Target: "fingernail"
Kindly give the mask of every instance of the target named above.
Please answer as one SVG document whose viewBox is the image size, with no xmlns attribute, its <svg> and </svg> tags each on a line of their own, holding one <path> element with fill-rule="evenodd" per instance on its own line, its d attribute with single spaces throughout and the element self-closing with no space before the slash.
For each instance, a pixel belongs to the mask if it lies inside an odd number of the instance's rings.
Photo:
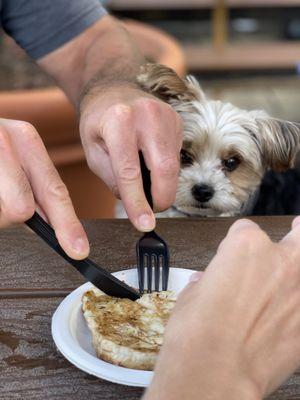
<svg viewBox="0 0 300 400">
<path fill-rule="evenodd" d="M 196 282 L 200 280 L 202 277 L 204 273 L 203 271 L 199 271 L 194 273 L 190 276 L 189 280 L 190 284 L 192 282 Z"/>
<path fill-rule="evenodd" d="M 76 253 L 80 254 L 85 253 L 88 251 L 88 244 L 86 240 L 82 238 L 78 238 L 74 241 L 73 246 L 72 246 Z"/>
<path fill-rule="evenodd" d="M 154 217 L 149 215 L 150 214 L 144 214 L 140 216 L 138 220 L 139 228 L 143 231 L 150 231 L 154 229 L 155 227 L 155 221 Z"/>
</svg>

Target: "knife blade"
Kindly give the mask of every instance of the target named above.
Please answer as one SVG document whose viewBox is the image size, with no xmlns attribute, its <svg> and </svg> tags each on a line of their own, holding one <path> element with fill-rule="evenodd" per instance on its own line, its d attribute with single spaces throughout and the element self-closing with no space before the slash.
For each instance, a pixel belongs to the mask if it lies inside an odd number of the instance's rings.
<svg viewBox="0 0 300 400">
<path fill-rule="evenodd" d="M 75 268 L 89 281 L 108 295 L 123 298 L 128 298 L 132 300 L 137 300 L 141 295 L 134 289 L 115 277 L 106 270 L 98 265 L 90 259 L 86 258 L 82 260 L 77 260 L 73 259 L 67 255 L 60 245 L 53 229 L 36 211 L 31 218 L 24 223 L 30 228 L 54 250 Z"/>
</svg>

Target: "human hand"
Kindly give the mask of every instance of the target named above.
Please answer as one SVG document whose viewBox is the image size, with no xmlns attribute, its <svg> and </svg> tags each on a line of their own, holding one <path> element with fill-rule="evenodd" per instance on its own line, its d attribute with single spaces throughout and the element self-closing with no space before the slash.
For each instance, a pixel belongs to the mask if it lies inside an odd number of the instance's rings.
<svg viewBox="0 0 300 400">
<path fill-rule="evenodd" d="M 50 222 L 54 229 L 59 242 L 68 255 L 76 259 L 87 257 L 89 250 L 89 245 L 85 232 L 74 211 L 70 197 L 66 188 L 48 155 L 43 143 L 34 127 L 26 122 L 0 118 L 0 229 L 12 224 L 24 222 L 32 216 L 36 208 L 40 210 L 45 218 Z"/>
<path fill-rule="evenodd" d="M 300 218 L 294 220 L 292 230 L 278 243 L 274 243 L 253 221 L 241 220 L 233 224 L 214 257 L 200 280 L 190 283 L 180 296 L 167 326 L 163 344 L 156 367 L 153 381 L 144 398 L 148 400 L 161 398 L 176 399 L 261 399 L 277 388 L 300 364 L 300 266 Z"/>
<path fill-rule="evenodd" d="M 116 196 L 121 198 L 128 215 L 135 227 L 141 231 L 149 231 L 155 228 L 155 217 L 146 200 L 143 190 L 138 151 L 142 150 L 147 166 L 151 172 L 152 192 L 153 202 L 156 210 L 162 210 L 170 207 L 175 198 L 180 164 L 179 159 L 182 137 L 181 120 L 175 111 L 167 104 L 149 95 L 135 87 L 123 84 L 122 86 L 114 87 L 86 95 L 81 106 L 81 113 L 80 128 L 82 141 L 88 164 L 91 170 L 105 182 Z"/>
</svg>

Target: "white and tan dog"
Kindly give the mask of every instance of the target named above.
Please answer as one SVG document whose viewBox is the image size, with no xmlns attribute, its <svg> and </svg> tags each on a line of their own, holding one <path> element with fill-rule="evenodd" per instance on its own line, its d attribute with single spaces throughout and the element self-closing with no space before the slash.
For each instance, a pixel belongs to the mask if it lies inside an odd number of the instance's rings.
<svg viewBox="0 0 300 400">
<path fill-rule="evenodd" d="M 229 103 L 207 99 L 197 81 L 192 76 L 182 79 L 171 69 L 160 64 L 147 64 L 142 69 L 141 73 L 137 78 L 139 85 L 146 91 L 168 103 L 179 113 L 183 121 L 184 139 L 181 154 L 181 168 L 175 202 L 172 208 L 158 215 L 165 217 L 234 215 L 250 214 L 255 203 L 259 186 L 263 176 L 267 170 L 284 171 L 292 167 L 300 142 L 300 124 L 280 120 L 272 118 L 263 111 L 248 111 L 240 109 Z M 123 212 L 118 211 L 118 216 L 124 216 Z"/>
</svg>

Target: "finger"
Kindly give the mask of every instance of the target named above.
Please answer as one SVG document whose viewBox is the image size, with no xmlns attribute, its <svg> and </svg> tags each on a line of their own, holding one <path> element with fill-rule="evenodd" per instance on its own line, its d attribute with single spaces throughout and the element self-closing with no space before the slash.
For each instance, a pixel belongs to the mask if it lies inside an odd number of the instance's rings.
<svg viewBox="0 0 300 400">
<path fill-rule="evenodd" d="M 157 210 L 164 210 L 171 206 L 175 201 L 178 178 L 180 167 L 181 129 L 181 125 L 177 120 L 178 116 L 173 114 L 169 115 L 164 115 L 155 109 L 159 104 L 152 103 L 152 113 L 147 113 L 145 117 L 146 119 L 142 135 L 142 139 L 141 148 L 145 157 L 146 164 L 151 172 L 152 195 L 154 205 Z"/>
<path fill-rule="evenodd" d="M 298 215 L 292 222 L 292 228 L 290 232 L 280 241 L 280 245 L 283 245 L 285 248 L 290 250 L 290 255 L 293 256 L 300 257 L 300 218 Z"/>
<path fill-rule="evenodd" d="M 33 196 L 30 185 L 23 171 L 12 146 L 8 133 L 4 128 L 0 128 L 0 227 L 2 228 L 11 224 L 23 222 L 31 217 L 35 210 L 35 205 Z"/>
<path fill-rule="evenodd" d="M 68 255 L 73 258 L 78 259 L 86 257 L 89 252 L 89 244 L 84 230 L 76 215 L 70 198 L 68 192 L 52 162 L 49 157 L 42 141 L 34 128 L 29 124 L 21 122 L 15 125 L 11 137 L 19 158 L 31 185 L 37 203 L 41 206 L 54 229 L 59 242 Z"/>
<path fill-rule="evenodd" d="M 109 152 L 112 166 L 120 195 L 129 218 L 137 229 L 141 231 L 150 231 L 154 229 L 155 225 L 155 217 L 146 199 L 143 188 L 142 181 L 136 136 L 133 131 L 133 113 L 130 107 L 123 105 L 114 106 L 107 121 L 102 128 L 102 134 Z"/>
<path fill-rule="evenodd" d="M 96 175 L 107 185 L 114 195 L 115 197 L 120 198 L 120 196 L 117 184 L 112 167 L 110 158 L 108 152 L 98 143 L 96 139 L 86 145 L 85 152 L 88 165 L 92 172 Z"/>
<path fill-rule="evenodd" d="M 242 230 L 246 229 L 257 230 L 261 231 L 261 229 L 258 224 L 257 224 L 249 219 L 243 218 L 234 222 L 231 226 L 228 231 L 227 236 L 230 236 L 235 235 Z"/>
<path fill-rule="evenodd" d="M 225 256 L 224 254 L 231 257 L 239 256 L 240 252 L 244 252 L 246 249 L 254 251 L 261 244 L 263 244 L 265 239 L 270 240 L 266 234 L 259 226 L 259 225 L 252 221 L 247 219 L 239 219 L 232 224 L 228 231 L 226 236 L 221 242 L 218 247 L 217 251 L 217 255 Z M 257 241 L 258 238 L 261 241 Z"/>
</svg>

